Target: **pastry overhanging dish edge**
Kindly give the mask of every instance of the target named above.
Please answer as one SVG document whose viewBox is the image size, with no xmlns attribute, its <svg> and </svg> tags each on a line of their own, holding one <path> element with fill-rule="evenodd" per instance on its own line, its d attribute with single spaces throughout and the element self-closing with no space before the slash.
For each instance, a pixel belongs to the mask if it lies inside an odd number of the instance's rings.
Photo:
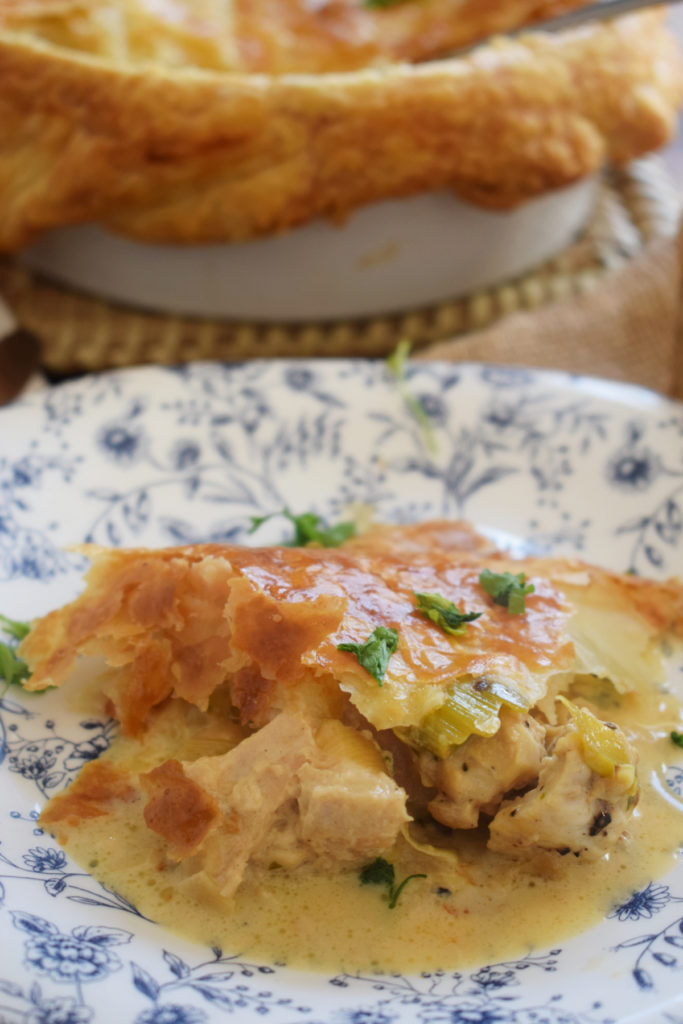
<svg viewBox="0 0 683 1024">
<path fill-rule="evenodd" d="M 368 203 L 447 188 L 468 202 L 503 210 L 591 175 L 606 162 L 624 163 L 667 142 L 675 131 L 677 112 L 683 100 L 683 61 L 661 12 L 649 12 L 559 35 L 532 32 L 516 40 L 496 40 L 463 58 L 323 74 L 269 75 L 128 66 L 74 52 L 11 32 L 0 33 L 0 122 L 5 128 L 0 144 L 0 197 L 5 215 L 0 226 L 0 251 L 15 251 L 54 226 L 92 221 L 134 239 L 185 244 L 240 241 L 275 235 L 322 216 L 341 223 L 351 211 Z"/>
</svg>

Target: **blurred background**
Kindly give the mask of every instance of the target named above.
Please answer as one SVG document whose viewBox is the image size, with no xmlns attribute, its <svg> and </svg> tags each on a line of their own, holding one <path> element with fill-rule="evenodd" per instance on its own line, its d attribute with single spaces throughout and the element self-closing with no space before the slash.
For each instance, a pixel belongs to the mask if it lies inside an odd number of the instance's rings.
<svg viewBox="0 0 683 1024">
<path fill-rule="evenodd" d="M 665 164 L 682 194 L 683 194 L 683 114 L 679 118 L 679 132 L 676 140 L 664 153 Z M 683 48 L 683 7 L 671 7 L 669 18 L 671 25 Z"/>
<path fill-rule="evenodd" d="M 562 369 L 636 382 L 672 394 L 683 394 L 683 362 L 680 339 L 681 275 L 677 240 L 683 196 L 683 115 L 677 137 L 660 151 L 611 165 L 566 189 L 552 186 L 529 202 L 502 212 L 454 203 L 450 192 L 360 203 L 339 229 L 320 217 L 298 229 L 243 244 L 173 246 L 141 244 L 89 224 L 50 231 L 25 248 L 9 245 L 0 260 L 0 292 L 12 320 L 24 333 L 12 356 L 15 365 L 39 358 L 43 375 L 51 382 L 88 372 L 149 363 L 175 364 L 200 359 L 239 360 L 255 357 L 386 357 L 404 339 L 420 358 L 491 361 Z M 350 145 L 347 168 L 342 158 L 338 178 L 345 181 L 364 177 L 363 156 Z M 670 7 L 668 19 L 683 49 L 683 4 Z M 179 136 L 156 163 L 168 162 L 171 185 Z M 96 196 L 98 183 L 90 181 L 71 193 L 74 200 Z M 77 125 L 88 118 L 86 98 L 67 112 Z M 581 150 L 578 136 L 557 139 L 558 148 Z M 35 160 L 40 171 L 62 160 L 53 153 Z M 18 116 L 18 139 L 31 118 Z M 303 163 L 292 175 L 316 175 Z M 34 129 L 37 149 L 48 132 Z M 193 144 L 182 136 L 191 158 Z M 99 132 L 91 130 L 84 146 Z"/>
</svg>

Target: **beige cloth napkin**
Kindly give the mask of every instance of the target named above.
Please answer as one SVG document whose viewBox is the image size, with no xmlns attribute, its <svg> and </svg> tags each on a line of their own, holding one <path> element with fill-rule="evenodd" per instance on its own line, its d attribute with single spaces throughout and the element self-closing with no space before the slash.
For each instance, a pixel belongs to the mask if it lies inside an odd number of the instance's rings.
<svg viewBox="0 0 683 1024">
<path fill-rule="evenodd" d="M 604 276 L 597 289 L 585 295 L 548 306 L 536 311 L 512 314 L 485 330 L 436 343 L 415 356 L 422 359 L 470 360 L 558 369 L 636 383 L 683 399 L 683 222 L 677 239 L 659 241 L 645 248 L 640 256 L 618 271 Z"/>
</svg>

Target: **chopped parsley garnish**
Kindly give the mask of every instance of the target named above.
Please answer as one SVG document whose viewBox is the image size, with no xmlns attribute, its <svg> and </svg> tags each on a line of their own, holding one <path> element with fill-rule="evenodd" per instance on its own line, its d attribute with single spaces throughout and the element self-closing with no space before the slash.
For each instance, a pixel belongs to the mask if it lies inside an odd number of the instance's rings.
<svg viewBox="0 0 683 1024">
<path fill-rule="evenodd" d="M 377 681 L 381 687 L 390 658 L 397 648 L 399 640 L 398 633 L 393 627 L 378 626 L 370 635 L 366 641 L 362 643 L 344 642 L 337 645 L 337 649 L 341 651 L 347 651 L 355 654 L 360 665 L 368 671 Z"/>
<path fill-rule="evenodd" d="M 427 878 L 426 874 L 417 873 L 409 875 L 396 886 L 395 877 L 395 871 L 393 865 L 380 856 L 362 869 L 360 875 L 360 881 L 362 885 L 373 884 L 383 885 L 388 889 L 388 905 L 390 910 L 395 908 L 401 893 L 409 881 L 418 878 Z"/>
<path fill-rule="evenodd" d="M 671 741 L 677 746 L 683 748 L 683 733 L 682 733 L 673 730 L 670 734 Z"/>
<path fill-rule="evenodd" d="M 0 614 L 0 626 L 4 632 L 18 642 L 24 639 L 30 631 L 31 627 L 29 623 L 17 621 Z"/>
<path fill-rule="evenodd" d="M 532 584 L 526 584 L 526 577 L 524 573 L 514 574 L 509 572 L 495 573 L 488 569 L 484 569 L 480 574 L 479 581 L 484 590 L 493 598 L 494 602 L 507 608 L 511 614 L 522 614 L 525 610 L 525 599 L 526 595 L 533 593 L 535 588 Z"/>
<path fill-rule="evenodd" d="M 411 346 L 409 341 L 402 339 L 398 343 L 395 349 L 386 359 L 387 368 L 396 381 L 400 393 L 405 403 L 418 425 L 425 445 L 428 450 L 435 452 L 437 447 L 433 428 L 428 416 L 419 400 L 409 389 L 407 383 L 407 372 L 406 368 Z"/>
<path fill-rule="evenodd" d="M 466 624 L 479 618 L 483 614 L 479 612 L 463 612 L 451 601 L 441 595 L 432 593 L 420 593 L 414 592 L 418 610 L 447 633 L 451 635 L 461 635 L 465 632 Z"/>
<path fill-rule="evenodd" d="M 285 508 L 280 512 L 259 516 L 251 517 L 251 527 L 249 533 L 255 532 L 261 525 L 275 516 L 281 515 L 290 521 L 294 526 L 295 531 L 294 537 L 288 546 L 302 547 L 312 543 L 324 547 L 337 547 L 356 534 L 356 525 L 351 522 L 340 522 L 331 526 L 325 525 L 319 516 L 309 512 L 296 515 Z"/>
<path fill-rule="evenodd" d="M 4 679 L 8 684 L 20 683 L 24 682 L 29 677 L 30 673 L 28 667 L 24 661 L 17 656 L 15 648 L 6 643 L 0 641 L 0 679 Z"/>
<path fill-rule="evenodd" d="M 405 2 L 405 0 L 363 0 L 363 5 L 369 9 L 379 9 L 399 5 L 397 4 Z"/>
<path fill-rule="evenodd" d="M 0 614 L 0 628 L 7 636 L 11 637 L 14 643 L 7 643 L 0 640 L 0 679 L 4 679 L 9 684 L 20 684 L 30 677 L 30 672 L 28 666 L 16 653 L 16 646 L 30 631 L 30 624 L 16 621 Z"/>
</svg>

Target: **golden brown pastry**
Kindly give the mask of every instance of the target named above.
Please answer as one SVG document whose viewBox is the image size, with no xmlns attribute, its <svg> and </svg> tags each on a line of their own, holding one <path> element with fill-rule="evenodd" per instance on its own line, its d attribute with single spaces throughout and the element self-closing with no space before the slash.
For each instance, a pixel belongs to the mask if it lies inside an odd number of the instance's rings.
<svg viewBox="0 0 683 1024">
<path fill-rule="evenodd" d="M 154 708 L 172 696 L 205 710 L 213 694 L 228 679 L 231 702 L 244 724 L 260 727 L 304 692 L 309 712 L 338 712 L 339 688 L 377 729 L 414 726 L 441 704 L 454 679 L 501 678 L 519 694 L 525 708 L 544 695 L 551 678 L 572 669 L 604 675 L 624 690 L 655 679 L 660 669 L 654 638 L 664 632 L 683 631 L 683 591 L 679 582 L 659 582 L 606 572 L 573 559 L 510 560 L 460 523 L 433 521 L 409 527 L 379 526 L 337 548 L 252 547 L 208 544 L 155 550 L 82 548 L 93 561 L 84 592 L 73 602 L 39 620 L 21 646 L 32 672 L 27 690 L 64 685 L 80 656 L 104 658 L 112 668 L 101 688 L 126 733 L 140 734 Z M 381 685 L 338 645 L 368 635 L 380 626 L 399 630 L 401 640 Z M 498 573 L 523 571 L 535 584 L 523 614 L 512 615 L 483 591 L 479 573 L 488 566 Z M 416 608 L 415 593 L 442 594 L 464 611 L 483 613 L 454 641 Z"/>
<path fill-rule="evenodd" d="M 8 30 L 24 32 L 59 46 L 130 64 L 151 64 L 180 68 L 195 67 L 268 74 L 344 71 L 392 61 L 415 61 L 433 58 L 480 39 L 585 5 L 589 0 L 395 0 L 380 6 L 375 0 L 113 0 L 0 0 L 0 25 Z"/>
<path fill-rule="evenodd" d="M 139 239 L 190 243 L 247 239 L 281 232 L 322 215 L 339 220 L 361 204 L 443 188 L 484 206 L 505 208 L 593 173 L 607 160 L 624 162 L 665 143 L 674 131 L 677 109 L 683 98 L 683 72 L 677 46 L 656 12 L 559 35 L 540 34 L 493 42 L 465 58 L 418 64 L 402 62 L 430 57 L 480 36 L 578 3 L 410 0 L 382 10 L 369 9 L 357 0 L 262 0 L 258 3 L 182 3 L 178 0 L 106 3 L 89 0 L 0 0 L 0 200 L 3 210 L 0 249 L 14 250 L 52 226 L 92 220 Z"/>
</svg>

